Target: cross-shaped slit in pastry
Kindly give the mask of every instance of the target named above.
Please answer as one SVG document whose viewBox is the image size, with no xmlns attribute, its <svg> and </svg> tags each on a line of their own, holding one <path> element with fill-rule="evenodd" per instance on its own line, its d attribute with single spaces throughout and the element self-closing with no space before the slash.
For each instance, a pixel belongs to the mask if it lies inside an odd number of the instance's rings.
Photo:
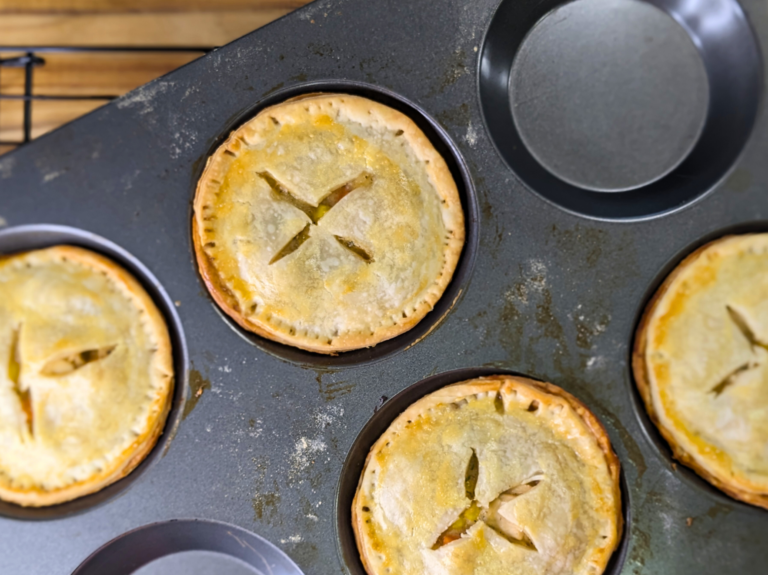
<svg viewBox="0 0 768 575">
<path fill-rule="evenodd" d="M 297 250 L 310 236 L 310 228 L 315 225 L 339 202 L 350 193 L 360 188 L 369 186 L 373 180 L 373 176 L 365 171 L 355 178 L 328 193 L 316 207 L 296 197 L 286 186 L 281 183 L 268 171 L 263 171 L 257 173 L 270 187 L 277 199 L 290 204 L 305 213 L 311 221 L 280 250 L 274 255 L 269 264 L 273 264 Z M 344 247 L 367 263 L 371 263 L 374 257 L 351 239 L 335 235 L 335 239 Z"/>
<path fill-rule="evenodd" d="M 25 416 L 26 425 L 31 436 L 33 433 L 33 417 L 30 388 L 22 388 L 21 381 L 21 361 L 19 349 L 19 341 L 21 330 L 21 324 L 13 333 L 12 337 L 8 363 L 8 377 L 12 385 L 12 388 L 19 401 L 22 410 Z"/>
<path fill-rule="evenodd" d="M 538 551 L 523 527 L 514 524 L 500 515 L 499 510 L 503 504 L 527 493 L 536 487 L 542 479 L 542 474 L 537 474 L 531 478 L 503 492 L 490 503 L 487 508 L 483 508 L 475 498 L 475 492 L 479 474 L 479 461 L 474 448 L 465 473 L 465 496 L 471 500 L 470 504 L 458 517 L 437 539 L 431 548 L 435 550 L 461 538 L 476 522 L 482 521 L 485 525 L 510 543 L 521 546 L 533 551 Z"/>
<path fill-rule="evenodd" d="M 27 428 L 30 435 L 34 437 L 34 412 L 32 406 L 32 390 L 29 386 L 25 386 L 22 377 L 22 361 L 19 344 L 22 327 L 20 324 L 12 336 L 7 370 L 8 378 L 12 385 L 12 389 L 17 397 L 26 421 Z M 52 358 L 48 360 L 40 371 L 41 375 L 52 377 L 62 376 L 81 368 L 85 365 L 102 359 L 110 355 L 115 349 L 116 345 L 93 349 L 88 349 Z"/>
<path fill-rule="evenodd" d="M 729 305 L 725 305 L 729 317 L 748 343 L 753 354 L 756 348 L 760 348 L 768 350 L 768 344 L 759 340 L 749 325 L 745 317 L 734 308 Z M 759 367 L 759 363 L 755 361 L 749 361 L 739 366 L 733 370 L 714 386 L 710 391 L 717 398 L 728 388 L 735 383 L 739 375 L 745 372 L 753 369 Z"/>
</svg>

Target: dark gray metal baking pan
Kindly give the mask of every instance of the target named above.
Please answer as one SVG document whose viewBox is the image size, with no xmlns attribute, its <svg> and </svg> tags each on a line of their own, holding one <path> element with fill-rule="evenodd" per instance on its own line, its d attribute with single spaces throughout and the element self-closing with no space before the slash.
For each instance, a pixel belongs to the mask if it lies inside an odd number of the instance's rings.
<svg viewBox="0 0 768 575">
<path fill-rule="evenodd" d="M 289 557 L 265 539 L 236 526 L 220 522 L 193 519 L 160 522 L 137 528 L 114 539 L 93 553 L 71 575 L 303 575 L 301 571 Z"/>
<path fill-rule="evenodd" d="M 740 109 L 720 107 L 722 123 L 748 127 L 739 137 L 714 142 L 709 179 L 681 178 L 682 199 L 664 207 L 632 197 L 661 184 L 693 159 L 709 128 L 709 116 L 695 147 L 679 166 L 655 183 L 625 192 L 586 192 L 628 207 L 624 216 L 590 213 L 588 218 L 554 200 L 518 163 L 507 160 L 496 134 L 502 120 L 485 122 L 481 69 L 497 17 L 508 5 L 534 6 L 526 0 L 500 4 L 498 0 L 416 2 L 342 0 L 316 2 L 188 65 L 0 159 L 0 217 L 7 227 L 45 223 L 67 225 L 103 237 L 125 249 L 149 270 L 176 305 L 189 349 L 189 396 L 177 430 L 152 465 L 115 498 L 77 514 L 35 522 L 3 515 L 0 519 L 0 572 L 15 575 L 68 575 L 100 546 L 121 534 L 147 524 L 188 516 L 223 521 L 256 533 L 281 547 L 304 572 L 331 575 L 348 571 L 338 550 L 335 499 L 344 463 L 358 435 L 381 401 L 430 376 L 465 367 L 508 369 L 557 384 L 586 402 L 604 424 L 623 466 L 631 515 L 622 574 L 762 574 L 768 561 L 768 514 L 694 485 L 650 437 L 634 402 L 628 360 L 638 314 L 664 266 L 708 235 L 750 222 L 768 220 L 768 119 L 765 113 L 764 62 L 729 67 L 733 86 L 758 81 L 758 88 Z M 191 204 L 197 176 L 212 147 L 238 119 L 259 108 L 280 90 L 305 89 L 314 82 L 344 88 L 357 81 L 394 94 L 433 117 L 467 171 L 478 207 L 475 265 L 461 284 L 462 296 L 423 338 L 372 362 L 318 364 L 278 354 L 244 338 L 220 317 L 196 271 L 190 237 Z M 768 41 L 768 6 L 761 0 L 724 4 L 722 0 L 693 0 L 683 5 L 692 23 L 743 22 L 759 47 Z M 716 105 L 710 80 L 709 110 Z"/>
</svg>

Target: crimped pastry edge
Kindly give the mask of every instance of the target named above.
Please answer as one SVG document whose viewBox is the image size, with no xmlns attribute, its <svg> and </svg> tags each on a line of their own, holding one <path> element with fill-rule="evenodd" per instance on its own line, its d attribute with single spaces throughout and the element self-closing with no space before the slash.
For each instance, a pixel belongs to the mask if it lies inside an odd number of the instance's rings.
<svg viewBox="0 0 768 575">
<path fill-rule="evenodd" d="M 735 499 L 759 507 L 768 509 L 768 494 L 759 494 L 740 486 L 738 477 L 732 475 L 730 483 L 709 470 L 705 461 L 700 461 L 679 444 L 671 431 L 663 425 L 653 401 L 651 390 L 651 384 L 645 359 L 647 350 L 648 340 L 647 328 L 654 317 L 659 305 L 676 280 L 689 266 L 693 264 L 709 249 L 733 241 L 740 241 L 751 236 L 765 235 L 767 234 L 739 234 L 725 236 L 709 242 L 700 247 L 683 259 L 664 280 L 647 304 L 636 331 L 632 355 L 632 367 L 635 383 L 650 419 L 671 448 L 673 457 L 680 462 L 690 468 L 709 483 Z"/>
<path fill-rule="evenodd" d="M 297 96 L 264 109 L 253 118 L 232 132 L 227 139 L 208 159 L 202 175 L 199 179 L 193 204 L 192 238 L 196 261 L 202 278 L 211 296 L 227 315 L 243 328 L 265 338 L 311 352 L 330 355 L 370 347 L 409 331 L 427 315 L 444 293 L 455 272 L 465 241 L 465 220 L 456 184 L 444 159 L 417 125 L 406 115 L 387 106 L 366 98 L 349 94 L 333 94 L 320 92 Z M 227 170 L 232 159 L 223 153 L 227 149 L 239 150 L 242 144 L 239 138 L 248 132 L 253 122 L 264 115 L 272 114 L 280 107 L 302 102 L 328 99 L 343 100 L 348 114 L 362 124 L 368 120 L 370 110 L 391 129 L 404 131 L 402 137 L 408 141 L 417 158 L 425 162 L 425 169 L 436 191 L 444 201 L 447 208 L 441 211 L 446 227 L 455 231 L 443 251 L 445 260 L 441 273 L 433 283 L 425 299 L 418 303 L 414 311 L 393 326 L 376 328 L 372 334 L 354 333 L 337 336 L 331 345 L 324 344 L 319 339 L 301 336 L 297 330 L 292 336 L 288 329 L 281 329 L 257 318 L 254 322 L 244 315 L 236 298 L 224 283 L 203 248 L 200 234 L 203 202 L 211 182 Z"/>
<path fill-rule="evenodd" d="M 43 254 L 47 257 L 71 260 L 105 273 L 113 282 L 126 289 L 125 295 L 133 299 L 137 306 L 145 310 L 148 324 L 154 333 L 158 345 L 153 357 L 155 373 L 167 373 L 162 386 L 157 387 L 163 391 L 149 412 L 157 408 L 157 416 L 144 435 L 140 437 L 117 458 L 117 464 L 105 471 L 88 479 L 74 483 L 63 488 L 49 491 L 37 488 L 22 490 L 13 489 L 0 485 L 0 499 L 26 507 L 43 507 L 64 503 L 97 492 L 131 473 L 146 457 L 155 445 L 163 431 L 172 401 L 174 385 L 174 374 L 171 341 L 165 320 L 153 301 L 136 279 L 126 270 L 108 258 L 87 249 L 68 245 L 61 245 L 18 253 L 2 257 L 3 261 L 34 254 Z"/>
<path fill-rule="evenodd" d="M 524 388 L 535 391 L 538 402 L 549 403 L 548 395 L 564 399 L 587 426 L 604 455 L 612 483 L 614 500 L 617 504 L 616 509 L 616 529 L 614 538 L 606 543 L 603 549 L 607 552 L 600 557 L 600 573 L 604 572 L 606 566 L 620 542 L 624 528 L 620 479 L 621 468 L 619 460 L 612 448 L 605 428 L 584 403 L 568 392 L 553 384 L 524 377 L 500 374 L 480 377 L 451 384 L 432 392 L 417 400 L 396 417 L 370 449 L 361 472 L 351 510 L 351 519 L 356 543 L 365 571 L 370 575 L 378 575 L 372 566 L 361 534 L 364 528 L 364 520 L 358 509 L 361 505 L 359 499 L 364 476 L 371 458 L 388 442 L 388 436 L 395 427 L 415 418 L 419 414 L 430 404 L 450 403 L 483 392 L 499 392 L 503 387 Z"/>
</svg>

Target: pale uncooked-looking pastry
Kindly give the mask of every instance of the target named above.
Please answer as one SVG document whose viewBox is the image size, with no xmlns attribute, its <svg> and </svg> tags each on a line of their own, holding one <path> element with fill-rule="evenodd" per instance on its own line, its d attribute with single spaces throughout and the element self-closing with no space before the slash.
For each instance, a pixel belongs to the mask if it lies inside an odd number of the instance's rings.
<svg viewBox="0 0 768 575">
<path fill-rule="evenodd" d="M 361 97 L 341 94 L 312 94 L 267 108 L 234 132 L 212 156 L 198 184 L 194 205 L 193 238 L 199 268 L 212 297 L 239 325 L 266 338 L 311 351 L 330 354 L 374 345 L 413 328 L 433 307 L 449 284 L 461 252 L 465 236 L 463 214 L 457 187 L 444 160 L 413 121 L 396 110 Z"/>
<path fill-rule="evenodd" d="M 164 320 L 148 295 L 133 277 L 110 260 L 82 248 L 60 246 L 0 258 L 0 499 L 26 506 L 44 506 L 64 502 L 99 490 L 130 473 L 145 458 L 162 432 L 172 399 L 173 373 L 170 340 Z"/>
<path fill-rule="evenodd" d="M 648 306 L 637 331 L 633 360 L 635 379 L 650 416 L 672 448 L 675 457 L 731 496 L 752 504 L 768 508 L 768 234 L 750 234 L 722 238 L 704 246 L 685 259 L 666 279 Z"/>
<path fill-rule="evenodd" d="M 619 464 L 602 426 L 581 402 L 554 385 L 513 376 L 490 376 L 450 385 L 420 399 L 403 412 L 371 448 L 353 504 L 352 520 L 363 564 L 370 575 L 464 575 L 597 575 L 603 572 L 620 538 L 622 527 Z"/>
</svg>

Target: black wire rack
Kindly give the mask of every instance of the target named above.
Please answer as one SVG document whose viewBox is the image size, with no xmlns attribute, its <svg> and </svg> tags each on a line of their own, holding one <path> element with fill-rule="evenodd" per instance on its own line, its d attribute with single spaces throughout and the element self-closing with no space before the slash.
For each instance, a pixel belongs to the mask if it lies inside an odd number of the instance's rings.
<svg viewBox="0 0 768 575">
<path fill-rule="evenodd" d="M 20 146 L 31 141 L 33 104 L 36 101 L 95 100 L 110 101 L 121 95 L 90 94 L 84 95 L 68 95 L 38 94 L 34 93 L 34 68 L 46 65 L 45 59 L 38 54 L 53 53 L 86 53 L 103 54 L 126 53 L 206 53 L 214 49 L 209 47 L 194 47 L 126 46 L 100 47 L 85 46 L 0 46 L 0 53 L 20 53 L 24 55 L 7 58 L 0 58 L 0 74 L 3 68 L 24 68 L 24 94 L 0 94 L 0 103 L 4 100 L 23 100 L 23 139 L 19 141 L 0 141 L 1 146 Z"/>
</svg>

